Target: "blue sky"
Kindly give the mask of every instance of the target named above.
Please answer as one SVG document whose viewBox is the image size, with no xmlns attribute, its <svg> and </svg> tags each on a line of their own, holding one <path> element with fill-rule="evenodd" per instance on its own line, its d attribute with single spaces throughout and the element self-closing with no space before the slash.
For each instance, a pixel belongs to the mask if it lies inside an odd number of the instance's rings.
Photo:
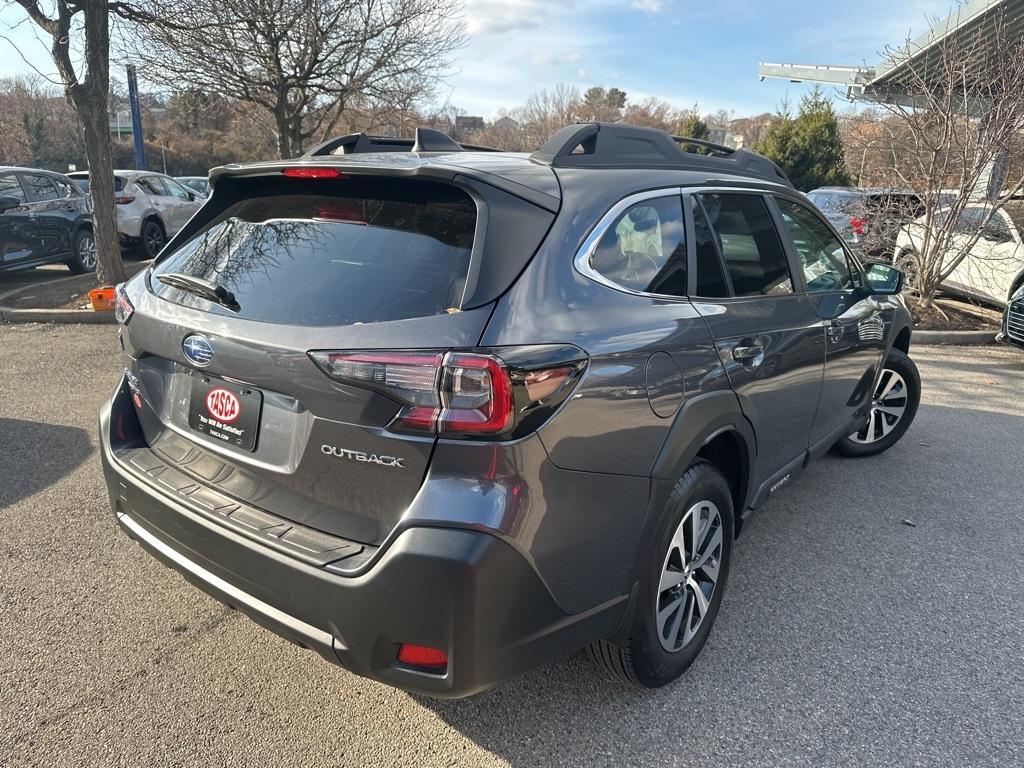
<svg viewBox="0 0 1024 768">
<path fill-rule="evenodd" d="M 927 30 L 929 20 L 949 14 L 955 0 L 859 0 L 855 3 L 833 3 L 787 0 L 543 0 L 465 0 L 469 45 L 457 55 L 456 70 L 440 90 L 439 99 L 470 113 L 490 117 L 503 108 L 514 108 L 532 93 L 560 82 L 584 88 L 594 84 L 621 87 L 635 102 L 653 94 L 684 108 L 697 103 L 703 111 L 733 110 L 739 117 L 772 110 L 787 93 L 796 100 L 808 87 L 779 81 L 757 81 L 758 61 L 797 63 L 874 64 L 882 47 Z M 36 37 L 17 6 L 5 3 L 0 11 L 0 34 L 15 42 L 31 64 L 45 72 L 53 71 L 46 47 Z M 8 40 L 0 39 L 0 77 L 31 70 Z"/>
</svg>

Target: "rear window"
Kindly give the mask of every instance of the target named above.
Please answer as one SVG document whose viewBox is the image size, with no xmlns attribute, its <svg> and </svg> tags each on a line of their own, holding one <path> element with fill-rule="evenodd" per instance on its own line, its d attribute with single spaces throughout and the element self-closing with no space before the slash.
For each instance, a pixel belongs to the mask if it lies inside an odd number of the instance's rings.
<svg viewBox="0 0 1024 768">
<path fill-rule="evenodd" d="M 262 321 L 311 326 L 381 322 L 437 315 L 459 309 L 463 297 L 476 225 L 476 205 L 465 192 L 450 186 L 430 182 L 350 181 L 320 182 L 317 194 L 276 194 L 239 201 L 220 214 L 207 228 L 159 263 L 154 270 L 153 289 L 161 297 L 190 307 Z M 235 294 L 237 313 L 154 278 L 172 271 L 216 283 Z"/>
<path fill-rule="evenodd" d="M 863 205 L 863 200 L 859 196 L 844 192 L 827 192 L 811 191 L 806 197 L 820 210 L 826 212 L 849 212 Z"/>
<path fill-rule="evenodd" d="M 70 176 L 71 179 L 79 189 L 87 193 L 89 190 L 89 178 L 87 174 L 82 176 Z M 115 192 L 120 192 L 124 190 L 124 179 L 118 176 L 114 176 L 114 186 Z"/>
</svg>

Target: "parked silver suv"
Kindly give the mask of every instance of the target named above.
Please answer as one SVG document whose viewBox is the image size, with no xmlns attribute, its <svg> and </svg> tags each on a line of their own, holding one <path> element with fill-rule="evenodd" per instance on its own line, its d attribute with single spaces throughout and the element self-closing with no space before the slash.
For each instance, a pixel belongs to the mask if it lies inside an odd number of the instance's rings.
<svg viewBox="0 0 1024 768">
<path fill-rule="evenodd" d="M 175 235 L 205 202 L 205 198 L 167 175 L 145 171 L 115 170 L 115 200 L 117 204 L 117 228 L 123 246 L 134 249 L 141 258 L 155 258 L 169 238 Z M 83 191 L 88 191 L 89 171 L 68 174 Z"/>
</svg>

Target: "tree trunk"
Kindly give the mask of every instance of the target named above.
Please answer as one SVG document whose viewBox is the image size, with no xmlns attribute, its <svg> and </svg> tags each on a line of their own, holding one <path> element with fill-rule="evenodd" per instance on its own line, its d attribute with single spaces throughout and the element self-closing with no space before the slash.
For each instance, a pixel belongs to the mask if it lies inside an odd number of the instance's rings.
<svg viewBox="0 0 1024 768">
<path fill-rule="evenodd" d="M 96 278 L 100 285 L 113 285 L 124 280 L 125 276 L 116 224 L 116 206 L 114 200 L 114 180 L 109 138 L 109 129 L 105 97 L 100 105 L 92 102 L 76 106 L 85 134 L 86 152 L 90 170 L 90 195 L 92 206 L 93 229 L 97 252 Z"/>
<path fill-rule="evenodd" d="M 90 194 L 93 210 L 93 224 L 97 253 L 96 278 L 101 285 L 112 285 L 123 281 L 125 277 L 117 233 L 114 195 L 115 191 L 110 144 L 108 117 L 109 79 L 109 6 L 104 0 L 94 0 L 84 5 L 85 61 L 86 78 L 79 83 L 66 83 L 69 97 L 76 109 L 83 126 L 87 157 L 90 168 Z"/>
<path fill-rule="evenodd" d="M 290 145 L 290 132 L 285 122 L 283 125 L 281 119 L 276 119 L 276 131 L 278 143 L 278 151 L 280 159 L 285 159 L 292 156 Z"/>
</svg>

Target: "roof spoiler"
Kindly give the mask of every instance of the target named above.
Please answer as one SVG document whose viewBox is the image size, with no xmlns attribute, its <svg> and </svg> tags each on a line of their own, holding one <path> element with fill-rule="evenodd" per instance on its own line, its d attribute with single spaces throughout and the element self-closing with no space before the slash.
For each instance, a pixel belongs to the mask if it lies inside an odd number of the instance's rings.
<svg viewBox="0 0 1024 768">
<path fill-rule="evenodd" d="M 460 144 L 443 132 L 428 128 L 418 127 L 415 133 L 415 139 L 408 139 L 378 136 L 371 136 L 365 133 L 355 133 L 331 139 L 309 150 L 302 157 L 371 153 L 406 152 L 426 152 L 499 151 L 493 148 L 469 144 Z"/>
<path fill-rule="evenodd" d="M 661 130 L 621 124 L 595 123 L 581 123 L 568 126 L 553 134 L 530 158 L 535 162 L 555 167 L 574 168 L 659 168 L 718 172 L 753 176 L 792 187 L 787 176 L 774 162 L 758 154 L 742 149 L 735 149 L 700 139 L 671 135 Z M 686 150 L 689 145 L 709 152 L 702 154 Z"/>
</svg>

